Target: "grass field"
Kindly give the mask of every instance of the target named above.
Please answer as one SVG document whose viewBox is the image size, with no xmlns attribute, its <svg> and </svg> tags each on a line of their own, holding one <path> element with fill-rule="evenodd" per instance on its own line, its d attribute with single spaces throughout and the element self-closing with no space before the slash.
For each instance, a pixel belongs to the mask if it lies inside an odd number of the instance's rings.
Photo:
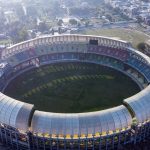
<svg viewBox="0 0 150 150">
<path fill-rule="evenodd" d="M 101 29 L 97 30 L 99 29 L 88 30 L 85 32 L 83 33 L 86 34 L 93 35 L 97 35 L 111 37 L 115 37 L 115 38 L 131 42 L 133 46 L 133 47 L 137 48 L 137 46 L 139 43 L 147 41 L 149 38 L 150 40 L 150 37 L 149 36 L 144 34 L 144 33 L 136 31 L 137 30 L 133 30 L 121 28 L 116 28 L 118 29 Z"/>
<path fill-rule="evenodd" d="M 119 72 L 106 67 L 103 67 L 98 65 L 85 63 L 58 63 L 60 64 L 55 64 L 41 67 L 30 71 L 25 73 L 17 78 L 11 82 L 5 91 L 6 94 L 23 101 L 35 104 L 36 108 L 40 110 L 46 111 L 68 113 L 72 113 L 94 111 L 100 110 L 116 106 L 121 104 L 123 99 L 132 95 L 138 92 L 139 90 L 138 86 L 134 83 L 131 79 Z"/>
</svg>

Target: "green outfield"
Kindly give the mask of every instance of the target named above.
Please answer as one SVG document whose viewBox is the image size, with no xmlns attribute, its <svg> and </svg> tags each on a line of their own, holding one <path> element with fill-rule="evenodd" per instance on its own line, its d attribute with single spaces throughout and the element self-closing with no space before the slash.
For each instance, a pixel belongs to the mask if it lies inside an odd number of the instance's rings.
<svg viewBox="0 0 150 150">
<path fill-rule="evenodd" d="M 72 113 L 94 111 L 100 110 L 116 106 L 121 104 L 123 99 L 132 95 L 136 93 L 140 90 L 138 86 L 128 77 L 119 72 L 109 68 L 94 64 L 84 63 L 59 63 L 45 66 L 29 71 L 18 77 L 10 83 L 5 92 L 6 94 L 22 101 L 30 103 L 35 104 L 36 108 L 37 109 L 45 111 L 57 112 L 68 113 Z"/>
</svg>

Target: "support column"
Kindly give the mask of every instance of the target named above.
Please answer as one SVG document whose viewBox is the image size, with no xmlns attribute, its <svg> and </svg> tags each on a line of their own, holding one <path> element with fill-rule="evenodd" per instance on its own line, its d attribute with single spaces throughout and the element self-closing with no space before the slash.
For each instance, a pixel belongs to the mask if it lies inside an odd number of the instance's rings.
<svg viewBox="0 0 150 150">
<path fill-rule="evenodd" d="M 99 150 L 101 150 L 101 135 L 100 133 L 99 145 Z"/>
<path fill-rule="evenodd" d="M 105 141 L 105 150 L 109 149 L 108 148 L 108 136 L 106 136 L 104 137 Z"/>
<path fill-rule="evenodd" d="M 88 150 L 88 140 L 86 135 L 86 139 L 85 150 Z"/>
<path fill-rule="evenodd" d="M 42 138 L 43 144 L 43 149 L 45 150 L 45 140 L 44 133 Z"/>
<path fill-rule="evenodd" d="M 64 134 L 64 150 L 66 150 L 66 136 Z"/>
<path fill-rule="evenodd" d="M 59 150 L 59 138 L 58 140 L 59 135 L 56 135 L 57 139 L 56 141 L 57 143 L 56 142 L 57 146 L 57 150 Z"/>
<path fill-rule="evenodd" d="M 94 150 L 95 145 L 94 144 L 94 134 L 92 134 L 92 138 L 93 136 L 92 141 L 92 146 L 93 144 L 92 149 Z"/>
<path fill-rule="evenodd" d="M 8 130 L 6 129 L 4 129 L 5 135 L 5 140 L 7 146 L 8 144 L 7 135 L 6 131 Z"/>
<path fill-rule="evenodd" d="M 33 142 L 31 137 L 31 133 L 28 131 L 27 130 L 26 134 L 28 146 L 28 149 L 31 150 L 32 144 Z"/>
<path fill-rule="evenodd" d="M 38 148 L 39 150 L 38 138 L 38 134 L 36 132 L 35 136 L 36 135 L 35 139 L 36 139 L 37 150 Z"/>
<path fill-rule="evenodd" d="M 10 131 L 10 136 L 11 148 L 13 149 L 12 136 L 12 131 Z"/>
<path fill-rule="evenodd" d="M 71 150 L 73 150 L 74 145 L 73 144 L 73 136 L 71 134 Z"/>
<path fill-rule="evenodd" d="M 115 143 L 114 139 L 115 135 L 114 136 L 114 132 L 113 130 L 112 142 L 112 149 L 114 149 L 114 143 Z"/>
<path fill-rule="evenodd" d="M 2 143 L 4 143 L 3 135 L 1 126 L 0 128 L 0 132 L 1 138 Z"/>
<path fill-rule="evenodd" d="M 50 145 L 50 150 L 52 150 L 52 135 L 50 133 L 50 138 L 49 141 L 50 139 L 49 147 Z"/>
<path fill-rule="evenodd" d="M 119 130 L 118 139 L 118 150 L 120 146 L 120 134 L 121 134 Z"/>
<path fill-rule="evenodd" d="M 19 150 L 18 140 L 18 136 L 15 130 L 15 136 L 16 142 L 17 150 Z"/>
<path fill-rule="evenodd" d="M 78 150 L 80 150 L 80 136 L 79 134 L 78 143 Z"/>
</svg>

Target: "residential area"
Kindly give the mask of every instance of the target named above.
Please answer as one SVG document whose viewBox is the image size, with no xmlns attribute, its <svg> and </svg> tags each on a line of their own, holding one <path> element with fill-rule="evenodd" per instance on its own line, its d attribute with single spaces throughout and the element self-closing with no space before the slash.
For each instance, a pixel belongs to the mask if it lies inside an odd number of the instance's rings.
<svg viewBox="0 0 150 150">
<path fill-rule="evenodd" d="M 94 29 L 120 28 L 127 28 L 136 30 L 141 31 L 147 34 L 150 34 L 150 2 L 145 0 L 144 1 L 138 0 L 100 0 L 102 1 L 96 0 L 91 1 L 89 0 L 48 0 L 50 1 L 43 0 L 25 0 L 27 1 L 19 0 L 7 0 L 9 1 L 0 0 L 0 49 L 2 49 L 13 44 L 26 40 L 49 34 L 53 35 L 62 34 L 68 34 L 83 33 L 89 30 Z"/>
</svg>

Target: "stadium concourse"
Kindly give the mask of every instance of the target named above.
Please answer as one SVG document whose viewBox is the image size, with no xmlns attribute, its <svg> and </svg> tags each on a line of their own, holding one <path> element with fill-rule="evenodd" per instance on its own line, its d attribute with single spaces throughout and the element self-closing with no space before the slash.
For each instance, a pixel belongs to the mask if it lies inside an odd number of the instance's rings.
<svg viewBox="0 0 150 150">
<path fill-rule="evenodd" d="M 133 145 L 146 139 L 150 136 L 150 88 L 149 84 L 150 80 L 150 61 L 149 57 L 134 49 L 132 47 L 130 43 L 105 37 L 80 35 L 62 35 L 58 36 L 51 36 L 41 37 L 14 45 L 2 51 L 0 55 L 0 91 L 1 89 L 0 98 L 0 140 L 3 144 L 8 145 L 13 149 L 18 149 L 25 150 L 29 149 L 33 150 L 42 149 L 46 150 L 59 149 L 119 149 L 120 147 L 124 147 L 129 144 L 133 144 Z M 110 67 L 127 75 L 138 84 L 142 91 L 133 96 L 123 100 L 122 105 L 112 108 L 100 111 L 84 113 L 75 113 L 67 114 L 48 112 L 44 112 L 35 109 L 34 105 L 25 103 L 14 99 L 3 94 L 4 90 L 13 79 L 23 73 L 36 67 L 52 63 L 63 62 L 71 62 L 69 61 L 80 62 L 88 62 Z"/>
</svg>

